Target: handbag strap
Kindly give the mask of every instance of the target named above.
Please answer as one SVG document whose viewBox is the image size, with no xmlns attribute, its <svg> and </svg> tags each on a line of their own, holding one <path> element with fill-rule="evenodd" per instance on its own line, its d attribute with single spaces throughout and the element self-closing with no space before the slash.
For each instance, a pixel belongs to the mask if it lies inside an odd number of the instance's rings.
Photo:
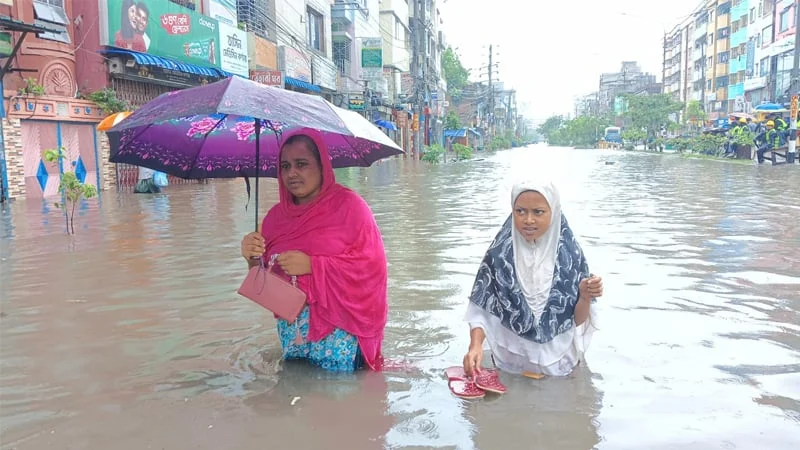
<svg viewBox="0 0 800 450">
<path fill-rule="evenodd" d="M 267 267 L 267 271 L 271 271 L 274 265 L 279 254 L 274 254 L 270 256 L 270 259 Z M 291 276 L 291 282 L 294 287 L 297 287 L 297 276 Z"/>
</svg>

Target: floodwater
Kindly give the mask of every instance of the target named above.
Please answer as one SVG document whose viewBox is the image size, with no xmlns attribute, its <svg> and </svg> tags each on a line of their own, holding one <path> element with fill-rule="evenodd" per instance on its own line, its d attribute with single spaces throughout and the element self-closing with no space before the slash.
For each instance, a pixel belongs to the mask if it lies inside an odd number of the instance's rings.
<svg viewBox="0 0 800 450">
<path fill-rule="evenodd" d="M 0 212 L 0 448 L 5 449 L 425 449 L 800 449 L 800 167 L 749 166 L 637 153 L 568 150 L 541 145 L 485 156 L 483 160 L 434 166 L 395 159 L 370 168 L 338 171 L 339 180 L 360 192 L 373 208 L 384 235 L 390 266 L 390 318 L 384 347 L 387 358 L 406 362 L 387 372 L 337 376 L 300 364 L 281 364 L 272 316 L 235 292 L 246 271 L 238 250 L 240 237 L 253 228 L 252 206 L 246 213 L 244 183 L 238 180 L 172 187 L 159 196 L 107 193 L 78 212 L 76 238 L 65 237 L 59 211 L 39 201 L 17 201 Z M 465 402 L 449 395 L 442 369 L 460 362 L 468 343 L 468 328 L 462 321 L 466 298 L 483 253 L 509 211 L 511 177 L 535 167 L 545 168 L 561 186 L 565 213 L 581 241 L 593 272 L 604 276 L 606 295 L 600 299 L 600 322 L 585 363 L 568 378 L 535 380 L 504 376 L 509 391 L 504 397 Z M 273 181 L 264 183 L 262 212 L 277 199 Z"/>
</svg>

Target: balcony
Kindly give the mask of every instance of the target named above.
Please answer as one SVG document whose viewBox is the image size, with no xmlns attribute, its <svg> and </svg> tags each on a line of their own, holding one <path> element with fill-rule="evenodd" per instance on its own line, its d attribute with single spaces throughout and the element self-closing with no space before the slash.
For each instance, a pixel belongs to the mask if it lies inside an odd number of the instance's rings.
<svg viewBox="0 0 800 450">
<path fill-rule="evenodd" d="M 355 6 L 351 4 L 339 3 L 331 5 L 331 18 L 332 22 L 336 22 L 343 23 L 349 25 L 355 23 Z"/>
</svg>

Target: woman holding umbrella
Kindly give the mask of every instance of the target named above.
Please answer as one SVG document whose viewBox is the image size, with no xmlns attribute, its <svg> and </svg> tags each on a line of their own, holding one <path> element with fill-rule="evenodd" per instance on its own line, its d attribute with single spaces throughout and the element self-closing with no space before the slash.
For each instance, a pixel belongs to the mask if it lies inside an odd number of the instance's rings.
<svg viewBox="0 0 800 450">
<path fill-rule="evenodd" d="M 370 208 L 358 194 L 336 183 L 328 148 L 321 133 L 309 128 L 286 135 L 280 150 L 278 175 L 280 200 L 267 214 L 262 223 L 261 232 L 246 234 L 241 243 L 241 254 L 251 267 L 274 258 L 283 275 L 297 277 L 297 285 L 306 295 L 307 303 L 293 325 L 279 318 L 277 326 L 284 359 L 304 359 L 327 370 L 349 372 L 367 366 L 375 371 L 381 364 L 381 347 L 388 313 L 387 290 L 387 264 L 381 235 Z"/>
</svg>

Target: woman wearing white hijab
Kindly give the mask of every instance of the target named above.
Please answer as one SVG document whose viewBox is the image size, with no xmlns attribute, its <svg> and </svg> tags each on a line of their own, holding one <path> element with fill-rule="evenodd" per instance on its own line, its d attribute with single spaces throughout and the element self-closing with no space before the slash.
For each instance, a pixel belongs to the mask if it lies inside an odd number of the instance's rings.
<svg viewBox="0 0 800 450">
<path fill-rule="evenodd" d="M 603 293 L 602 279 L 589 273 L 588 264 L 563 214 L 557 189 L 549 182 L 524 181 L 514 185 L 511 198 L 512 212 L 486 253 L 475 280 L 465 320 L 471 325 L 471 343 L 463 362 L 465 373 L 470 377 L 481 370 L 484 339 L 488 344 L 494 363 L 503 371 L 537 377 L 542 375 L 567 376 L 579 363 L 593 333 L 594 303 Z"/>
</svg>

